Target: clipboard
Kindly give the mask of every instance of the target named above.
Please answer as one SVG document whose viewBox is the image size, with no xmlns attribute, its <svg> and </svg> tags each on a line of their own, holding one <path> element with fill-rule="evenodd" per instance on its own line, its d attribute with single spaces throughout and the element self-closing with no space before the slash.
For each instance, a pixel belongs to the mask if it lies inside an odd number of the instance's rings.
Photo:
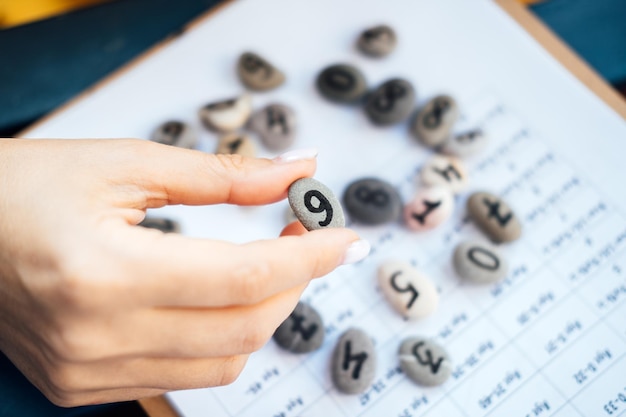
<svg viewBox="0 0 626 417">
<path fill-rule="evenodd" d="M 541 22 L 523 6 L 513 0 L 495 0 L 498 5 L 507 13 L 555 58 L 577 78 L 591 91 L 623 118 L 626 119 L 626 101 L 614 90 L 592 69 L 575 54 L 570 48 L 565 45 Z M 155 53 L 169 44 L 173 39 L 169 39 L 153 48 L 134 61 L 97 84 L 76 98 L 36 123 L 20 135 L 26 135 L 49 120 L 70 109 L 80 105 L 82 101 L 98 90 L 105 89 L 110 82 L 140 63 L 151 59 Z M 142 406 L 151 417 L 174 417 L 178 415 L 164 397 L 160 396 L 153 398 L 143 399 L 139 401 Z M 226 2 L 202 16 L 192 23 L 178 36 L 182 36 L 212 19 L 218 19 L 221 11 L 229 7 L 232 2 Z"/>
</svg>

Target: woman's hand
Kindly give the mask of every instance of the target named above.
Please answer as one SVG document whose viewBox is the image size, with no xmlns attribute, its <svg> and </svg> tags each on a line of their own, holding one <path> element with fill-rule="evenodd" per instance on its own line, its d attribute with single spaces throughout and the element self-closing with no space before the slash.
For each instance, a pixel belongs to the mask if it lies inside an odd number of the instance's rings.
<svg viewBox="0 0 626 417">
<path fill-rule="evenodd" d="M 207 154 L 134 140 L 29 140 L 0 140 L 0 348 L 54 404 L 69 406 L 126 400 L 159 394 L 165 391 L 228 384 L 238 376 L 249 354 L 263 346 L 278 325 L 289 315 L 309 280 L 326 274 L 345 261 L 354 261 L 367 255 L 367 245 L 346 228 L 304 233 L 298 223 L 288 226 L 280 238 L 240 245 L 219 241 L 189 238 L 134 226 L 143 220 L 146 209 L 172 204 L 204 205 L 222 203 L 250 205 L 272 203 L 285 197 L 288 186 L 296 179 L 314 174 L 314 155 L 297 153 L 273 161 Z"/>
</svg>

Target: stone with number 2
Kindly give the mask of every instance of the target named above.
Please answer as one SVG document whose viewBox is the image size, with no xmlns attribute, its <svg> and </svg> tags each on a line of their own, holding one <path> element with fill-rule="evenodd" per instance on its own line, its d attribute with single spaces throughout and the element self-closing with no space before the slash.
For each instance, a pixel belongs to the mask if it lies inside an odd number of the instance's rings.
<svg viewBox="0 0 626 417">
<path fill-rule="evenodd" d="M 334 227 L 345 227 L 345 219 L 341 205 L 330 189 L 320 182 L 312 178 L 302 178 L 292 183 L 289 188 L 288 195 L 289 203 L 294 213 L 298 219 L 307 230 L 313 230 Z"/>
</svg>

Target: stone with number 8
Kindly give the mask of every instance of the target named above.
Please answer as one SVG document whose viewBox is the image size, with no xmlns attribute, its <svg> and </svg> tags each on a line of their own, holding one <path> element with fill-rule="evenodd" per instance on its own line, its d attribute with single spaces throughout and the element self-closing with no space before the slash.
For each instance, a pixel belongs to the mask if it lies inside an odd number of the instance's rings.
<svg viewBox="0 0 626 417">
<path fill-rule="evenodd" d="M 436 148 L 444 144 L 448 139 L 452 131 L 452 127 L 458 118 L 459 114 L 458 106 L 455 100 L 451 97 L 447 95 L 439 95 L 429 101 L 416 115 L 411 125 L 411 131 L 413 135 L 425 145 L 432 148 Z"/>
<path fill-rule="evenodd" d="M 364 108 L 367 115 L 371 122 L 378 125 L 389 125 L 400 122 L 407 118 L 414 109 L 416 97 L 415 90 L 410 82 L 401 78 L 397 78 L 386 81 L 382 84 L 371 93 L 368 97 Z"/>
<path fill-rule="evenodd" d="M 364 178 L 352 182 L 346 189 L 343 195 L 343 201 L 346 209 L 353 220 L 370 225 L 378 225 L 398 220 L 401 213 L 403 204 L 400 196 L 397 190 L 389 183 L 383 180 L 376 178 Z"/>
<path fill-rule="evenodd" d="M 330 189 L 320 182 L 312 178 L 301 178 L 290 185 L 288 192 L 288 197 L 289 203 L 294 213 L 298 219 L 307 230 L 313 230 L 334 227 L 345 227 L 345 219 L 341 205 Z"/>
</svg>

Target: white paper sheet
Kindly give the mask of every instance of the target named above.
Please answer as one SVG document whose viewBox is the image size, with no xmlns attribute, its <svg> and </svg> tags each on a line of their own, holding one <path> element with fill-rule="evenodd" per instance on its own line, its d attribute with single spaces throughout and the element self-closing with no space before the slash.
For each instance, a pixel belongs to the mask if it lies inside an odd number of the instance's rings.
<svg viewBox="0 0 626 417">
<path fill-rule="evenodd" d="M 406 200 L 417 190 L 416 173 L 431 154 L 408 136 L 406 124 L 384 129 L 370 125 L 359 108 L 334 105 L 322 99 L 313 87 L 316 74 L 325 64 L 347 61 L 361 67 L 372 86 L 394 76 L 404 76 L 416 85 L 420 105 L 435 94 L 446 92 L 458 98 L 463 113 L 456 130 L 480 126 L 489 134 L 490 144 L 482 154 L 467 160 L 472 189 L 458 197 L 451 221 L 428 233 L 410 233 L 400 225 L 371 228 L 355 225 L 355 229 L 373 244 L 373 254 L 359 265 L 343 267 L 310 285 L 302 298 L 317 308 L 325 321 L 327 336 L 321 351 L 305 355 L 283 353 L 272 341 L 252 357 L 238 381 L 227 387 L 170 393 L 167 398 L 186 417 L 257 416 L 465 416 L 620 416 L 626 412 L 626 195 L 623 190 L 626 123 L 549 56 L 496 5 L 486 0 L 315 0 L 247 0 L 232 4 L 115 80 L 29 133 L 28 137 L 146 137 L 155 125 L 172 116 L 186 120 L 202 131 L 195 111 L 210 100 L 232 96 L 242 90 L 234 71 L 236 57 L 244 50 L 258 51 L 287 73 L 288 82 L 276 91 L 254 95 L 255 108 L 276 100 L 295 107 L 300 125 L 295 148 L 315 146 L 320 150 L 317 178 L 340 194 L 349 181 L 372 174 L 393 182 Z M 464 203 L 471 190 L 486 189 L 503 195 L 524 222 L 523 240 L 502 247 L 511 264 L 511 273 L 500 283 L 489 286 L 462 285 L 451 268 L 451 254 L 457 241 L 481 234 L 465 218 Z M 158 213 L 181 221 L 185 235 L 243 241 L 276 236 L 282 227 L 285 202 L 262 208 L 212 207 L 166 207 Z M 384 302 L 376 286 L 376 265 L 390 257 L 409 260 L 434 280 L 442 298 L 435 314 L 417 322 L 405 322 Z M 338 335 L 351 325 L 365 329 L 375 340 L 379 363 L 375 382 L 363 395 L 347 396 L 333 390 L 329 375 L 329 357 Z M 455 365 L 453 375 L 444 385 L 434 388 L 419 388 L 399 372 L 396 353 L 400 340 L 407 335 L 431 336 L 447 348 Z M 354 48 L 354 39 L 362 28 L 384 21 L 398 30 L 399 47 L 390 57 L 378 60 L 361 56 Z M 215 147 L 216 137 L 203 131 L 199 149 L 210 151 Z"/>
</svg>

